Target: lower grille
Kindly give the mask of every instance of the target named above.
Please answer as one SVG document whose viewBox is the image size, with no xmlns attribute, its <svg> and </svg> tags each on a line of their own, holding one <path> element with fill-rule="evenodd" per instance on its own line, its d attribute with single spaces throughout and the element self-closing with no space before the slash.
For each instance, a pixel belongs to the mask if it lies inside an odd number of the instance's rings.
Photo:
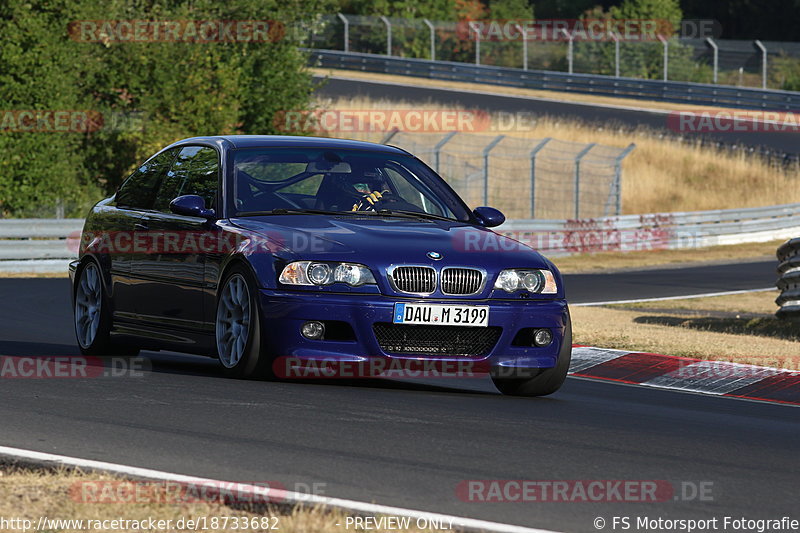
<svg viewBox="0 0 800 533">
<path fill-rule="evenodd" d="M 469 357 L 482 356 L 488 354 L 496 344 L 503 329 L 499 327 L 430 326 L 381 323 L 374 323 L 373 329 L 379 344 L 383 351 L 390 354 L 424 355 L 439 356 L 462 356 Z"/>
</svg>

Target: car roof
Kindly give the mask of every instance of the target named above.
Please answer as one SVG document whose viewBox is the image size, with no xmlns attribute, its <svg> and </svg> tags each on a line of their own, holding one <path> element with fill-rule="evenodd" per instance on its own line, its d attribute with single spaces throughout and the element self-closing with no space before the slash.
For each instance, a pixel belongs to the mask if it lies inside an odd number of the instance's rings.
<svg viewBox="0 0 800 533">
<path fill-rule="evenodd" d="M 345 139 L 303 136 L 261 135 L 227 135 L 221 136 L 192 137 L 173 143 L 170 147 L 196 143 L 223 145 L 230 149 L 249 148 L 289 147 L 306 148 L 324 148 L 355 149 L 367 151 L 382 152 L 401 154 L 409 154 L 405 150 L 392 146 L 362 141 Z"/>
</svg>

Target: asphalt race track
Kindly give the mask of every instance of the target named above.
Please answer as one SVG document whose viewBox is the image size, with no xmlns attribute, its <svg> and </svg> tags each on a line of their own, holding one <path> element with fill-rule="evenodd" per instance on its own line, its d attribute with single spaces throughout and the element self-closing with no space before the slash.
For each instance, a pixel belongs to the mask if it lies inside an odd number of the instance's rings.
<svg viewBox="0 0 800 533">
<path fill-rule="evenodd" d="M 295 490 L 297 483 L 323 483 L 325 495 L 564 531 L 594 531 L 594 517 L 637 516 L 707 519 L 716 516 L 775 518 L 797 512 L 799 411 L 791 407 L 572 379 L 553 397 L 538 399 L 502 397 L 482 377 L 462 388 L 393 382 L 273 383 L 224 379 L 212 360 L 175 354 L 144 352 L 152 368 L 138 376 L 88 379 L 0 379 L 0 445 L 126 464 L 219 479 L 255 482 L 278 481 Z M 455 495 L 458 482 L 473 479 L 589 480 L 667 480 L 678 488 L 711 482 L 710 499 L 651 503 L 483 503 L 462 501 Z M 2 279 L 0 355 L 33 356 L 75 355 L 67 281 L 63 279 Z M 774 262 L 675 270 L 653 270 L 628 274 L 568 276 L 568 292 L 573 303 L 763 287 L 774 282 Z"/>
<path fill-rule="evenodd" d="M 517 96 L 495 95 L 456 90 L 414 86 L 414 78 L 409 78 L 408 85 L 395 85 L 377 82 L 331 78 L 314 92 L 320 97 L 363 97 L 409 102 L 431 102 L 446 106 L 495 112 L 523 112 L 567 118 L 608 127 L 615 124 L 632 128 L 643 126 L 675 136 L 679 133 L 669 129 L 667 121 L 668 113 L 642 110 L 628 110 L 575 102 L 562 102 Z M 800 133 L 793 131 L 721 131 L 706 133 L 683 133 L 687 136 L 699 135 L 710 141 L 723 143 L 727 145 L 741 145 L 765 148 L 779 153 L 795 155 L 800 153 Z M 493 88 L 487 84 L 485 91 L 490 93 Z M 553 91 L 552 98 L 557 99 L 559 94 Z M 643 102 L 641 106 L 646 107 L 647 103 Z"/>
</svg>

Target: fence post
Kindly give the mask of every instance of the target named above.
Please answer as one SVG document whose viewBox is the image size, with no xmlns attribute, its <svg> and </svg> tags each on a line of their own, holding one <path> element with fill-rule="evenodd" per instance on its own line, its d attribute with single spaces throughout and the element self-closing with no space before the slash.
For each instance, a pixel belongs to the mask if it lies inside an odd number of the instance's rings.
<svg viewBox="0 0 800 533">
<path fill-rule="evenodd" d="M 668 74 L 669 54 L 668 52 L 669 42 L 666 38 L 661 35 L 658 35 L 658 39 L 662 42 L 663 46 L 663 80 L 668 82 Z"/>
<path fill-rule="evenodd" d="M 440 153 L 445 144 L 451 140 L 457 133 L 457 131 L 452 131 L 446 135 L 435 145 L 434 150 L 434 169 L 437 173 L 440 173 Z"/>
<path fill-rule="evenodd" d="M 549 137 L 542 140 L 539 144 L 534 147 L 530 153 L 530 185 L 531 189 L 530 194 L 530 217 L 531 219 L 535 218 L 535 164 L 537 155 L 552 138 Z"/>
<path fill-rule="evenodd" d="M 755 40 L 754 43 L 757 48 L 761 51 L 762 75 L 762 89 L 767 89 L 767 50 L 760 40 Z"/>
<path fill-rule="evenodd" d="M 527 33 L 525 32 L 520 24 L 516 24 L 516 27 L 519 31 L 522 38 L 523 46 L 523 70 L 528 70 L 528 46 Z"/>
<path fill-rule="evenodd" d="M 344 25 L 344 52 L 347 53 L 349 52 L 349 20 L 341 13 L 337 13 L 337 15 Z"/>
<path fill-rule="evenodd" d="M 386 26 L 387 32 L 387 50 L 386 55 L 391 57 L 392 53 L 391 51 L 392 49 L 392 27 L 391 23 L 386 16 L 381 16 L 379 17 Z"/>
<path fill-rule="evenodd" d="M 489 165 L 489 156 L 490 152 L 506 135 L 499 135 L 483 149 L 482 156 L 483 154 L 483 168 L 484 180 L 483 201 L 483 205 L 488 205 L 488 197 Z"/>
<path fill-rule="evenodd" d="M 621 213 L 621 164 L 624 158 L 632 152 L 636 147 L 635 143 L 632 143 L 622 151 L 615 159 L 614 165 L 615 171 L 614 181 L 616 190 L 616 214 L 618 217 Z"/>
<path fill-rule="evenodd" d="M 575 214 L 575 219 L 580 219 L 580 163 L 582 159 L 597 143 L 590 143 L 576 155 L 575 159 L 574 176 L 574 184 L 575 192 L 574 190 Z"/>
<path fill-rule="evenodd" d="M 470 29 L 475 33 L 475 41 L 476 45 L 475 50 L 475 64 L 480 66 L 480 46 L 481 40 L 480 31 L 476 29 L 476 26 L 474 22 L 470 22 L 469 25 Z"/>
<path fill-rule="evenodd" d="M 612 31 L 610 35 L 614 42 L 615 50 L 615 77 L 619 78 L 620 74 L 620 47 L 619 38 L 617 34 Z"/>
<path fill-rule="evenodd" d="M 718 47 L 716 43 L 709 36 L 705 40 L 708 45 L 712 48 L 713 54 L 713 83 L 717 85 L 718 79 Z"/>
<path fill-rule="evenodd" d="M 399 131 L 398 127 L 393 129 L 389 131 L 387 135 L 380 141 L 380 144 L 386 144 L 392 140 Z"/>
<path fill-rule="evenodd" d="M 562 28 L 561 31 L 568 39 L 568 51 L 567 55 L 568 63 L 568 73 L 573 75 L 573 39 L 574 39 L 573 35 L 568 32 Z"/>
<path fill-rule="evenodd" d="M 435 27 L 428 19 L 424 18 L 423 21 L 428 27 L 430 32 L 430 59 L 435 62 Z"/>
</svg>

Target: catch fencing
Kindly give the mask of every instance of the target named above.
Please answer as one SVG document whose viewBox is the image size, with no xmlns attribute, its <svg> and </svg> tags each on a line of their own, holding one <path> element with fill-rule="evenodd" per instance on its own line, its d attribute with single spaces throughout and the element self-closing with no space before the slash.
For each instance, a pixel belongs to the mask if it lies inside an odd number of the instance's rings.
<svg viewBox="0 0 800 533">
<path fill-rule="evenodd" d="M 779 277 L 776 284 L 781 293 L 775 302 L 781 307 L 776 313 L 780 317 L 800 318 L 800 237 L 789 240 L 777 249 L 777 257 L 779 262 L 778 271 Z"/>
<path fill-rule="evenodd" d="M 447 61 L 518 68 L 524 70 L 542 70 L 627 77 L 708 83 L 756 88 L 781 87 L 791 73 L 791 62 L 800 59 L 800 44 L 791 42 L 731 40 L 712 38 L 717 32 L 700 30 L 678 35 L 639 40 L 614 38 L 613 32 L 601 41 L 581 39 L 575 31 L 566 31 L 546 40 L 520 25 L 510 34 L 485 38 L 486 32 L 493 21 L 438 21 L 392 17 L 335 14 L 318 16 L 315 21 L 302 23 L 300 28 L 301 42 L 309 48 L 441 61 Z"/>
<path fill-rule="evenodd" d="M 618 148 L 592 143 L 567 142 L 551 138 L 533 139 L 499 135 L 494 136 L 453 132 L 438 134 L 416 133 L 393 131 L 381 141 L 403 148 L 419 157 L 440 174 L 470 206 L 486 205 L 498 208 L 510 219 L 561 219 L 618 215 L 621 211 L 622 160 L 636 147 Z"/>
</svg>

